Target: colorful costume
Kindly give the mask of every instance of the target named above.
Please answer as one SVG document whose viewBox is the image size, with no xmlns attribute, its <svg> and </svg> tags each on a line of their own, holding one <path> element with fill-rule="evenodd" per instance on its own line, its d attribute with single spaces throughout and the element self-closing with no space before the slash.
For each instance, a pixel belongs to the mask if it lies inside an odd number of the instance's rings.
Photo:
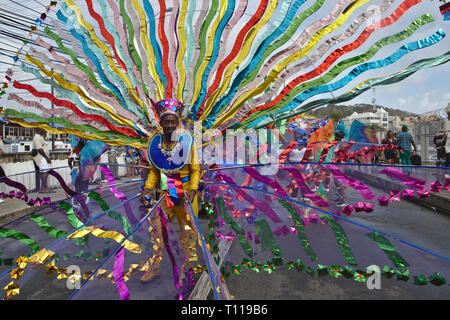
<svg viewBox="0 0 450 320">
<path fill-rule="evenodd" d="M 181 236 L 181 242 L 186 254 L 187 267 L 192 267 L 192 263 L 198 260 L 196 253 L 196 238 L 193 227 L 184 208 L 184 200 L 185 194 L 192 190 L 197 190 L 200 178 L 200 170 L 197 152 L 193 137 L 185 130 L 178 138 L 176 142 L 171 145 L 167 145 L 163 140 L 163 135 L 160 133 L 155 134 L 150 140 L 148 147 L 148 155 L 150 163 L 150 170 L 145 185 L 145 189 L 153 190 L 159 183 L 161 189 L 166 195 L 165 200 L 161 205 L 163 212 L 168 216 L 171 221 L 176 217 L 180 226 Z M 155 225 L 161 238 L 162 238 L 160 221 L 158 217 L 152 219 L 151 223 Z M 194 214 L 198 215 L 197 195 L 192 203 Z M 150 272 L 145 275 L 142 280 L 147 281 L 153 278 L 152 267 L 150 267 Z M 159 250 L 159 254 L 154 262 L 158 264 L 162 257 L 163 251 Z M 161 111 L 161 118 L 165 115 L 171 113 Z M 164 100 L 158 103 L 164 105 Z M 153 269 L 157 269 L 160 267 L 156 265 Z"/>
</svg>

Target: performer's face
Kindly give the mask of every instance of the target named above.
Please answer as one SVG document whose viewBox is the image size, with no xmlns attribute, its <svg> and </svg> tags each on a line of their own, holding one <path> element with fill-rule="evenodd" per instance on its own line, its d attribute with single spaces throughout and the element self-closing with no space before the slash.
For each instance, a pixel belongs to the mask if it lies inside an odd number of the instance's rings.
<svg viewBox="0 0 450 320">
<path fill-rule="evenodd" d="M 177 129 L 179 122 L 178 118 L 174 115 L 169 114 L 164 117 L 161 122 L 161 125 L 163 129 L 164 135 L 168 136 L 166 137 L 171 137 L 173 132 Z"/>
</svg>

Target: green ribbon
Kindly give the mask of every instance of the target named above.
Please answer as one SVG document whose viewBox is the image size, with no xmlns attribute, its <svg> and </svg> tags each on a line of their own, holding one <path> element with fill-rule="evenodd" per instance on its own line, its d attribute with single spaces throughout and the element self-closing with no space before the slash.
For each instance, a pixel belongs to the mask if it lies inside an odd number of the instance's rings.
<svg viewBox="0 0 450 320">
<path fill-rule="evenodd" d="M 327 104 L 337 104 L 352 100 L 369 89 L 376 86 L 393 84 L 401 81 L 410 76 L 419 70 L 432 67 L 446 63 L 450 60 L 450 51 L 442 55 L 437 57 L 419 60 L 413 63 L 399 72 L 383 77 L 375 78 L 361 83 L 356 87 L 350 91 L 342 95 L 335 98 L 321 99 L 315 100 L 302 106 L 301 108 L 295 110 L 290 110 L 289 114 L 283 113 L 277 116 L 275 120 L 258 124 L 255 128 L 259 128 L 275 121 L 286 118 L 290 118 L 300 114 Z"/>
<path fill-rule="evenodd" d="M 87 196 L 95 201 L 96 201 L 103 211 L 108 211 L 107 213 L 106 214 L 110 217 L 118 222 L 126 233 L 127 234 L 131 233 L 132 229 L 132 227 L 127 218 L 123 216 L 112 210 L 110 212 L 110 208 L 106 202 L 101 195 L 94 191 L 91 191 Z"/>
<path fill-rule="evenodd" d="M 7 109 L 4 111 L 6 116 L 10 116 L 15 117 L 21 119 L 33 119 L 41 123 L 51 124 L 56 123 L 63 125 L 66 128 L 76 129 L 82 132 L 89 132 L 96 135 L 107 138 L 111 139 L 113 137 L 120 140 L 124 143 L 130 144 L 139 142 L 146 145 L 146 139 L 142 137 L 130 137 L 126 135 L 120 133 L 116 131 L 107 130 L 107 131 L 100 130 L 94 127 L 89 125 L 85 125 L 75 124 L 62 117 L 53 117 L 45 118 L 40 116 L 33 113 L 27 113 L 19 112 L 13 109 Z"/>
<path fill-rule="evenodd" d="M 198 41 L 200 45 L 200 50 L 198 58 L 195 66 L 193 75 L 196 75 L 200 66 L 204 60 L 207 47 L 206 42 L 206 40 L 207 32 L 211 23 L 213 19 L 216 14 L 219 3 L 219 1 L 217 0 L 213 0 L 209 11 L 202 24 L 200 32 Z"/>
<path fill-rule="evenodd" d="M 340 225 L 333 219 L 328 216 L 324 215 L 320 215 L 321 218 L 326 221 L 328 225 L 334 233 L 339 249 L 345 260 L 351 265 L 359 265 L 356 260 L 351 250 L 346 233 Z"/>
<path fill-rule="evenodd" d="M 37 243 L 32 239 L 23 233 L 17 230 L 5 229 L 7 228 L 0 227 L 0 236 L 1 236 L 5 238 L 11 238 L 20 241 L 30 248 L 34 253 L 38 252 L 39 251 L 39 247 Z"/>
<path fill-rule="evenodd" d="M 319 259 L 312 249 L 309 242 L 305 231 L 304 224 L 298 213 L 293 206 L 289 201 L 283 199 L 279 199 L 279 203 L 288 210 L 289 213 L 295 223 L 298 238 L 301 244 L 311 261 L 315 261 Z"/>
<path fill-rule="evenodd" d="M 167 175 L 162 172 L 160 172 L 160 180 L 161 190 L 168 190 L 168 188 Z"/>
<path fill-rule="evenodd" d="M 270 113 L 273 113 L 281 109 L 300 93 L 311 88 L 325 84 L 331 81 L 348 68 L 354 65 L 364 63 L 374 56 L 380 49 L 386 45 L 401 41 L 409 37 L 420 27 L 435 20 L 430 14 L 426 14 L 414 20 L 406 29 L 396 34 L 386 37 L 378 41 L 373 45 L 364 53 L 358 56 L 347 59 L 340 62 L 327 73 L 323 76 L 318 78 L 301 84 L 297 86 L 286 95 L 282 100 L 282 101 L 272 108 L 270 108 Z M 243 121 L 240 126 L 245 127 L 263 114 L 267 114 L 267 109 L 253 114 Z"/>
<path fill-rule="evenodd" d="M 240 89 L 254 80 L 259 73 L 263 63 L 270 54 L 290 40 L 292 40 L 293 35 L 297 32 L 297 30 L 303 21 L 314 13 L 321 8 L 325 0 L 318 0 L 309 8 L 297 16 L 295 18 L 289 26 L 289 27 L 278 40 L 268 46 L 264 52 L 258 64 L 248 76 L 240 83 L 239 88 Z"/>
<path fill-rule="evenodd" d="M 120 12 L 120 14 L 125 23 L 127 27 L 128 35 L 128 39 L 131 41 L 128 41 L 128 49 L 135 64 L 140 71 L 142 76 L 142 61 L 134 45 L 134 28 L 132 22 L 132 21 L 128 15 L 124 5 L 124 0 L 119 0 Z M 147 91 L 146 94 L 148 94 Z"/>
<path fill-rule="evenodd" d="M 86 65 L 82 63 L 78 60 L 74 51 L 64 46 L 61 39 L 57 34 L 52 32 L 48 27 L 44 27 L 44 32 L 47 36 L 51 37 L 57 44 L 60 50 L 71 57 L 74 64 L 77 68 L 81 70 L 88 75 L 89 78 L 96 87 L 108 94 L 116 97 L 116 95 L 111 91 L 103 87 L 98 81 L 93 71 Z"/>
<path fill-rule="evenodd" d="M 239 240 L 241 246 L 243 250 L 247 255 L 247 256 L 252 257 L 253 255 L 253 250 L 243 232 L 241 226 L 232 219 L 228 214 L 225 207 L 224 201 L 222 197 L 220 197 L 216 199 L 216 204 L 220 214 L 221 214 L 222 218 L 230 227 L 235 233 Z"/>
<path fill-rule="evenodd" d="M 275 240 L 273 236 L 272 230 L 267 222 L 264 218 L 261 218 L 254 221 L 255 228 L 255 232 L 258 237 L 261 244 L 262 250 L 263 251 L 268 250 L 266 249 L 270 248 L 272 252 L 282 253 L 281 252 L 281 250 Z"/>
<path fill-rule="evenodd" d="M 65 202 L 61 202 L 58 204 L 58 208 L 64 210 L 66 214 L 66 216 L 69 222 L 73 227 L 79 229 L 77 228 L 83 227 L 84 230 L 86 228 L 82 226 L 84 225 L 75 215 L 73 209 L 71 205 Z"/>
<path fill-rule="evenodd" d="M 30 214 L 30 220 L 34 221 L 37 224 L 46 232 L 51 236 L 58 239 L 63 237 L 69 233 L 67 231 L 59 230 L 52 226 L 41 216 L 35 213 Z"/>
<path fill-rule="evenodd" d="M 373 232 L 373 233 L 366 234 L 369 238 L 375 242 L 385 253 L 386 255 L 393 264 L 398 268 L 403 268 L 409 266 L 409 265 L 398 252 L 386 237 L 377 232 Z"/>
</svg>

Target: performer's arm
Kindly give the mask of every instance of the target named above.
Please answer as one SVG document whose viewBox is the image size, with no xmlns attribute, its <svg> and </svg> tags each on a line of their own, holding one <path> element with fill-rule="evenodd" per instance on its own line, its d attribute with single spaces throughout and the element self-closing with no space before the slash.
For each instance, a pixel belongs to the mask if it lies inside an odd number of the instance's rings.
<svg viewBox="0 0 450 320">
<path fill-rule="evenodd" d="M 194 143 L 191 151 L 190 168 L 190 190 L 196 190 L 198 189 L 201 173 L 196 146 L 194 141 Z"/>
<path fill-rule="evenodd" d="M 189 163 L 190 184 L 188 194 L 188 199 L 191 203 L 194 199 L 199 185 L 201 173 L 198 157 L 195 141 L 191 150 L 190 165 Z"/>
<path fill-rule="evenodd" d="M 150 170 L 147 179 L 145 183 L 145 189 L 153 190 L 155 187 L 158 181 L 159 177 L 159 171 L 154 167 L 152 163 L 149 164 Z"/>
</svg>

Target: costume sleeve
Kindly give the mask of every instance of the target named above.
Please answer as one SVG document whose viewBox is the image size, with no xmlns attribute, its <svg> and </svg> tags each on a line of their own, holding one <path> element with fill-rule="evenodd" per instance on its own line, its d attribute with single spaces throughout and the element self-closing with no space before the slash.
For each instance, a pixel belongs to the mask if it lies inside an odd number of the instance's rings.
<svg viewBox="0 0 450 320">
<path fill-rule="evenodd" d="M 159 178 L 159 171 L 155 168 L 151 162 L 150 161 L 149 167 L 150 165 L 150 171 L 147 178 L 145 185 L 145 188 L 150 190 L 154 189 Z"/>
<path fill-rule="evenodd" d="M 200 177 L 201 174 L 196 145 L 194 140 L 194 142 L 191 150 L 190 165 L 190 189 L 193 190 L 197 190 L 199 185 Z"/>
</svg>

